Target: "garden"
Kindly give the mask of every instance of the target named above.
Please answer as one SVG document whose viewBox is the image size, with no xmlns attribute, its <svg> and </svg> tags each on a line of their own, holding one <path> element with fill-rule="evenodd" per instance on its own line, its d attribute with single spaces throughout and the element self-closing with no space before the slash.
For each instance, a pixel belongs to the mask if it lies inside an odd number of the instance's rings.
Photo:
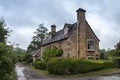
<svg viewBox="0 0 120 80">
<path fill-rule="evenodd" d="M 50 73 L 48 74 L 63 75 L 69 75 L 82 74 L 91 72 L 103 70 L 103 69 L 120 68 L 120 59 L 119 57 L 115 57 L 109 60 L 93 60 L 81 59 L 65 58 L 61 57 L 63 52 L 62 49 L 59 49 L 54 46 L 52 47 L 47 47 L 43 53 L 43 60 L 36 60 L 36 62 L 35 63 L 31 63 L 32 66 L 34 66 L 34 68 L 47 71 Z"/>
</svg>

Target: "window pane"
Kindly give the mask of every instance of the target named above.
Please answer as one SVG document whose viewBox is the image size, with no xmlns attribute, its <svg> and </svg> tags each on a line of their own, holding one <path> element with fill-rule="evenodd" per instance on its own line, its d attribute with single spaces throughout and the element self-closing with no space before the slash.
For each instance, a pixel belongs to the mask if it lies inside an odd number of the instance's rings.
<svg viewBox="0 0 120 80">
<path fill-rule="evenodd" d="M 91 38 L 91 40 L 88 40 L 87 45 L 88 45 L 88 49 L 94 49 L 94 42 Z"/>
</svg>

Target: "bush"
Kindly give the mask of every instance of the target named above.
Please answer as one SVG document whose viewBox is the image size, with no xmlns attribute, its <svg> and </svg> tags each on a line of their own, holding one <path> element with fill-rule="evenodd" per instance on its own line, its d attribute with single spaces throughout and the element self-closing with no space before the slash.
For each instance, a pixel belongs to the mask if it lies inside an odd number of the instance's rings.
<svg viewBox="0 0 120 80">
<path fill-rule="evenodd" d="M 11 46 L 9 46 L 3 43 L 0 43 L 0 80 L 14 80 L 15 78 L 15 69 L 14 71 L 16 60 L 17 62 L 17 58 L 15 57 L 17 57 L 13 50 L 13 47 Z"/>
<path fill-rule="evenodd" d="M 115 66 L 113 62 L 111 61 L 105 61 L 104 64 L 104 68 L 114 68 Z"/>
<path fill-rule="evenodd" d="M 0 43 L 0 58 L 2 56 L 6 56 L 6 57 L 11 59 L 14 64 L 17 62 L 17 57 L 13 50 L 13 47 L 11 46 L 5 45 L 7 44 Z"/>
<path fill-rule="evenodd" d="M 33 66 L 35 66 L 35 68 L 45 70 L 46 69 L 46 65 L 47 65 L 45 62 L 41 61 L 35 61 L 37 62 L 33 63 Z"/>
<path fill-rule="evenodd" d="M 115 57 L 114 59 L 113 57 L 113 62 L 117 68 L 120 68 L 120 57 Z"/>
<path fill-rule="evenodd" d="M 99 70 L 103 68 L 104 68 L 104 64 L 102 63 L 91 62 L 87 60 L 78 60 L 67 58 L 53 58 L 49 60 L 48 63 L 48 69 L 49 73 L 54 74 L 64 75 L 67 74 L 71 74 L 84 73 L 92 71 Z"/>
<path fill-rule="evenodd" d="M 114 63 L 110 60 L 89 60 L 90 62 L 101 63 L 103 64 L 103 68 L 111 68 L 115 67 Z"/>
<path fill-rule="evenodd" d="M 101 63 L 91 62 L 87 60 L 76 60 L 77 64 L 76 71 L 76 73 L 86 73 L 87 72 L 99 70 L 103 68 L 103 64 Z"/>
<path fill-rule="evenodd" d="M 61 49 L 56 48 L 58 47 L 52 46 L 54 47 L 49 47 L 45 48 L 45 51 L 43 52 L 43 56 L 42 56 L 44 61 L 46 61 L 46 62 L 50 59 L 54 57 L 58 57 L 62 56 L 63 52 L 63 50 Z"/>
<path fill-rule="evenodd" d="M 7 58 L 3 56 L 1 57 L 0 58 L 0 80 L 13 80 L 14 74 L 13 75 L 14 71 L 14 65 L 11 59 L 9 58 Z"/>
</svg>

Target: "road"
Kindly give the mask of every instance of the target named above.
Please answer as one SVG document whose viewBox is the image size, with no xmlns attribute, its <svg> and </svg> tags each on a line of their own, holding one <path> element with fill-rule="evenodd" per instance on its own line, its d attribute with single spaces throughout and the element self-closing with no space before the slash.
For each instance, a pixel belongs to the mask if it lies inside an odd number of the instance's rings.
<svg viewBox="0 0 120 80">
<path fill-rule="evenodd" d="M 34 70 L 19 63 L 17 63 L 16 66 L 16 71 L 18 80 L 120 80 L 120 77 L 118 76 L 113 76 L 115 75 L 111 76 L 96 76 L 82 77 L 77 77 L 73 78 L 69 77 L 64 78 L 52 76 L 48 76 L 41 73 L 39 73 Z"/>
</svg>

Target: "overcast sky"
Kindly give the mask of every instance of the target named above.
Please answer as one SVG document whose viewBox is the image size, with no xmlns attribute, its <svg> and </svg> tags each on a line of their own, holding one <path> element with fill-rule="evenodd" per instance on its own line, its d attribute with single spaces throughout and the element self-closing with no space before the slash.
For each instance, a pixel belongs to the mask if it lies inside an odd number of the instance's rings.
<svg viewBox="0 0 120 80">
<path fill-rule="evenodd" d="M 71 24 L 77 21 L 76 16 L 76 12 L 75 12 L 78 8 L 82 8 L 86 10 L 86 19 L 95 33 L 97 35 L 101 42 L 100 43 L 100 48 L 104 48 L 106 49 L 110 48 L 114 48 L 114 45 L 119 41 L 120 37 L 120 0 L 0 0 L 0 17 L 2 17 L 5 19 L 7 26 L 8 27 L 14 31 L 10 34 L 9 41 L 11 41 L 20 44 L 19 47 L 26 49 L 28 45 L 32 39 L 33 33 L 38 27 L 39 24 L 43 23 L 46 25 L 43 25 L 49 29 L 52 24 L 56 24 L 58 30 L 63 28 L 64 23 L 71 23 Z"/>
</svg>

